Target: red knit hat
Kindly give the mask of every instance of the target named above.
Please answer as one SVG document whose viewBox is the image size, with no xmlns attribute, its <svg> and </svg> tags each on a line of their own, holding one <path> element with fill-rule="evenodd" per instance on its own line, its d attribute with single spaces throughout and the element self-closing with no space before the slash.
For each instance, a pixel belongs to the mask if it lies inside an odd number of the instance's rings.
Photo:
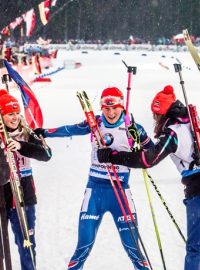
<svg viewBox="0 0 200 270">
<path fill-rule="evenodd" d="M 101 103 L 101 109 L 107 107 L 120 107 L 124 109 L 124 98 L 123 94 L 118 88 L 114 87 L 111 87 L 104 89 L 102 93 L 101 98 L 100 105 Z"/>
<path fill-rule="evenodd" d="M 152 102 L 151 107 L 152 112 L 157 114 L 164 115 L 165 115 L 170 107 L 176 100 L 176 96 L 175 96 L 173 87 L 170 85 L 166 85 L 163 90 L 158 93 L 157 93 Z"/>
<path fill-rule="evenodd" d="M 8 93 L 6 90 L 2 89 L 1 91 L 0 89 L 0 111 L 2 115 L 9 114 L 7 113 L 20 112 L 20 110 L 21 112 L 19 103 L 17 99 L 9 94 Z"/>
</svg>

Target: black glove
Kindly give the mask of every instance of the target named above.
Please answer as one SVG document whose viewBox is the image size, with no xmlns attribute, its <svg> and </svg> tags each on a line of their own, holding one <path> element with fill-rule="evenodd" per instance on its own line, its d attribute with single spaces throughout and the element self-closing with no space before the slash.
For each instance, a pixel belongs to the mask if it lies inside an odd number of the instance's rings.
<svg viewBox="0 0 200 270">
<path fill-rule="evenodd" d="M 128 127 L 128 132 L 133 141 L 133 146 L 132 151 L 137 152 L 141 150 L 140 141 L 140 136 L 138 132 L 136 124 L 132 114 L 131 115 L 131 123 Z"/>
<path fill-rule="evenodd" d="M 45 129 L 41 128 L 38 128 L 34 130 L 34 132 L 39 138 L 40 136 L 41 134 L 44 139 L 45 137 Z"/>
<path fill-rule="evenodd" d="M 9 181 L 10 175 L 10 168 L 8 163 L 6 159 L 6 156 L 4 151 L 1 147 L 0 145 L 0 169 L 1 167 L 0 174 L 0 186 L 4 185 L 5 184 Z M 1 202 L 1 197 L 0 200 Z"/>
<path fill-rule="evenodd" d="M 111 160 L 112 152 L 113 152 L 111 148 L 104 148 L 102 149 L 98 149 L 97 152 L 98 161 L 101 163 L 106 163 L 111 162 Z"/>
</svg>

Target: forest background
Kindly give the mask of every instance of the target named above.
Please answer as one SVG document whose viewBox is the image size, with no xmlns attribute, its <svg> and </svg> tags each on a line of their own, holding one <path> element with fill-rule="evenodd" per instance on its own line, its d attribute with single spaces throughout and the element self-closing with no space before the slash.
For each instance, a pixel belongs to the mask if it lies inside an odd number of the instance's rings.
<svg viewBox="0 0 200 270">
<path fill-rule="evenodd" d="M 37 15 L 37 26 L 32 36 L 28 38 L 25 36 L 23 42 L 36 40 L 40 36 L 47 39 L 52 39 L 52 43 L 62 43 L 70 39 L 76 40 L 108 42 L 111 41 L 117 42 L 127 40 L 130 35 L 136 38 L 142 42 L 157 43 L 160 37 L 165 39 L 167 43 L 175 35 L 179 33 L 186 27 L 193 36 L 200 36 L 200 0 L 57 0 L 56 6 L 52 7 L 49 23 L 45 26 L 42 25 Z M 38 5 L 43 0 L 7 0 L 0 0 L 0 27 L 1 29 L 28 10 L 33 8 L 38 15 Z M 20 32 L 17 27 L 12 33 L 12 37 L 16 40 L 20 40 Z"/>
</svg>

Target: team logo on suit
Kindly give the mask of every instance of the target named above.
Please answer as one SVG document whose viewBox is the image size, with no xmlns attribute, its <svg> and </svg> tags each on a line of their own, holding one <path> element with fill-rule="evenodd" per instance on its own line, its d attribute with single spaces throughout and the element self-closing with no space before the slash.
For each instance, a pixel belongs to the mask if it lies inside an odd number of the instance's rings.
<svg viewBox="0 0 200 270">
<path fill-rule="evenodd" d="M 113 143 L 114 139 L 113 135 L 109 133 L 107 133 L 103 135 L 103 138 L 106 146 L 109 146 Z"/>
</svg>

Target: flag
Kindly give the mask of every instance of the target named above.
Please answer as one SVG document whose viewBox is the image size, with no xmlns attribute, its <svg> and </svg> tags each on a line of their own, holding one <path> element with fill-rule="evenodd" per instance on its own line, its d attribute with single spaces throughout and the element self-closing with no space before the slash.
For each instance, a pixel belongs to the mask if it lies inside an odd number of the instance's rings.
<svg viewBox="0 0 200 270">
<path fill-rule="evenodd" d="M 6 36 L 10 36 L 10 31 L 9 26 L 4 27 L 1 31 L 1 34 Z"/>
<path fill-rule="evenodd" d="M 19 17 L 17 18 L 12 22 L 8 25 L 11 27 L 9 28 L 13 30 L 14 29 L 22 23 L 23 19 L 22 17 Z"/>
<path fill-rule="evenodd" d="M 45 0 L 45 1 L 41 3 L 38 5 L 40 16 L 41 21 L 43 25 L 46 25 L 48 23 L 49 19 L 51 4 L 51 0 Z"/>
<path fill-rule="evenodd" d="M 57 0 L 52 0 L 52 4 L 50 5 L 53 6 L 51 7 L 56 6 L 56 4 Z"/>
<path fill-rule="evenodd" d="M 5 60 L 4 59 L 4 64 L 7 69 L 8 73 L 18 86 L 19 90 L 20 90 L 24 107 L 24 112 L 26 120 L 28 124 L 32 129 L 40 127 L 44 126 L 43 125 L 43 117 L 41 109 L 39 104 L 35 95 L 27 84 L 23 79 L 18 73 L 17 71 L 13 69 L 11 65 Z"/>
<path fill-rule="evenodd" d="M 26 36 L 29 36 L 27 37 L 31 36 L 35 27 L 36 21 L 36 15 L 34 9 L 32 9 L 22 15 L 23 18 L 26 23 Z"/>
</svg>

